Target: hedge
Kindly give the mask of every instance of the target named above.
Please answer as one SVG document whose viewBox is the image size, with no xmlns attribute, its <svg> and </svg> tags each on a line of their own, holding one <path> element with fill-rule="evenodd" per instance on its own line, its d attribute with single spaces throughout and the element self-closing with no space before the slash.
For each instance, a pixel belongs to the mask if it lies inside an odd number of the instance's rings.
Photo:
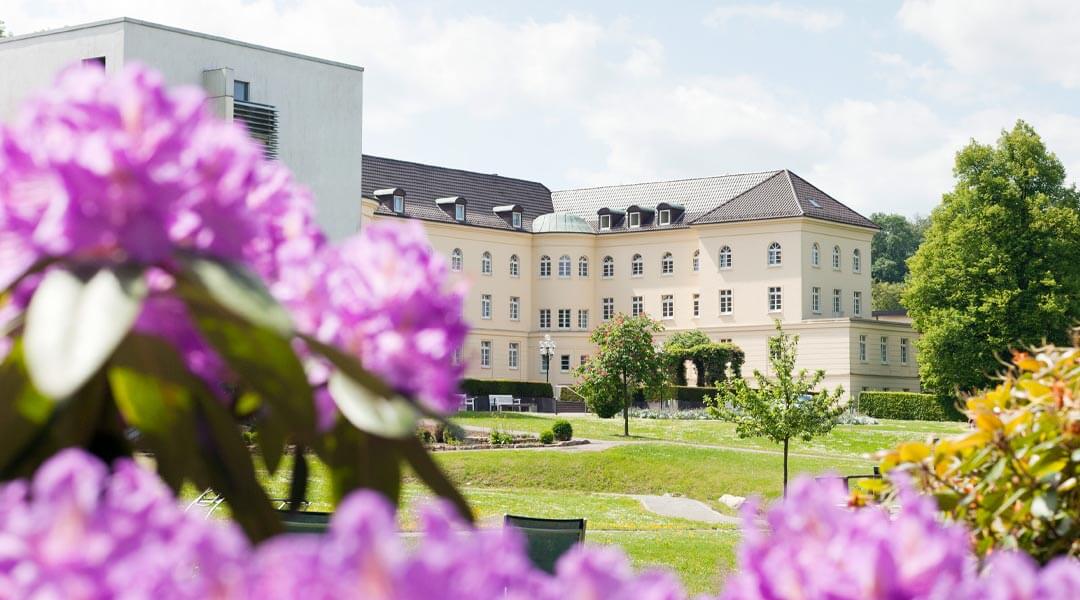
<svg viewBox="0 0 1080 600">
<path fill-rule="evenodd" d="M 955 407 L 955 399 L 928 394 L 907 392 L 883 392 L 866 391 L 859 394 L 857 408 L 863 414 L 877 418 L 908 420 L 943 421 L 963 421 L 967 418 Z"/>
<path fill-rule="evenodd" d="M 726 367 L 729 362 L 736 377 L 741 375 L 741 368 L 745 359 L 745 354 L 739 347 L 729 343 L 707 343 L 686 348 L 680 347 L 665 347 L 663 356 L 664 366 L 670 380 L 680 386 L 686 386 L 684 362 L 688 359 L 694 363 L 697 371 L 697 383 L 699 387 L 709 386 L 718 381 L 723 381 L 726 377 Z"/>
<path fill-rule="evenodd" d="M 460 386 L 461 391 L 470 396 L 509 395 L 520 398 L 554 398 L 552 387 L 550 383 L 506 380 L 495 380 L 463 379 Z"/>
</svg>

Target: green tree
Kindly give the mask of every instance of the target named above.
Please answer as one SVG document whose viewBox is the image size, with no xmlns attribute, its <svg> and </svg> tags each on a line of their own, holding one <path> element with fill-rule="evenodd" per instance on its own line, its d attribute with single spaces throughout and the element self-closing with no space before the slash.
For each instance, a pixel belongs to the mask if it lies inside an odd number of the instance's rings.
<svg viewBox="0 0 1080 600">
<path fill-rule="evenodd" d="M 819 369 L 810 374 L 806 369 L 795 370 L 799 337 L 786 334 L 777 319 L 776 335 L 770 337 L 768 343 L 770 364 L 774 375 L 770 377 L 755 369 L 753 375 L 755 383 L 754 388 L 742 377 L 729 377 L 718 388 L 712 409 L 725 419 L 735 423 L 739 438 L 764 437 L 783 445 L 783 487 L 785 497 L 787 492 L 789 446 L 792 439 L 810 440 L 815 436 L 827 433 L 833 428 L 844 408 L 839 404 L 844 390 L 840 386 L 832 391 L 819 388 L 825 376 L 825 370 Z"/>
<path fill-rule="evenodd" d="M 610 418 L 622 410 L 624 421 L 624 435 L 629 437 L 628 412 L 634 390 L 643 389 L 650 394 L 659 393 L 665 382 L 660 354 L 654 345 L 653 336 L 663 330 L 663 326 L 646 315 L 631 317 L 621 313 L 594 329 L 589 340 L 598 346 L 598 351 L 577 372 L 581 382 L 578 389 L 588 400 L 591 409 L 603 418 Z"/>
<path fill-rule="evenodd" d="M 902 301 L 902 295 L 906 286 L 904 282 L 872 281 L 872 310 L 877 311 L 881 311 L 900 310 L 904 308 Z"/>
<path fill-rule="evenodd" d="M 914 254 L 921 242 L 925 221 L 917 217 L 913 221 L 899 214 L 873 213 L 870 219 L 881 228 L 875 235 L 872 241 L 871 252 L 873 261 L 871 266 L 872 278 L 875 281 L 898 283 L 904 280 L 908 272 L 907 260 Z"/>
<path fill-rule="evenodd" d="M 710 339 L 705 333 L 698 330 L 688 330 L 675 332 L 666 339 L 663 345 L 665 349 L 677 347 L 684 348 L 689 348 L 700 345 L 712 343 Z"/>
<path fill-rule="evenodd" d="M 1068 342 L 1068 331 L 1080 318 L 1080 209 L 1076 187 L 1065 184 L 1065 169 L 1031 126 L 1019 120 L 1011 131 L 1004 131 L 994 147 L 973 141 L 956 155 L 954 190 L 944 195 L 942 204 L 934 210 L 923 244 L 909 263 L 912 273 L 903 301 L 922 336 L 917 343 L 923 386 L 940 394 L 971 391 L 986 385 L 1000 368 L 999 359 L 1009 348 L 1050 342 L 1058 344 Z"/>
</svg>

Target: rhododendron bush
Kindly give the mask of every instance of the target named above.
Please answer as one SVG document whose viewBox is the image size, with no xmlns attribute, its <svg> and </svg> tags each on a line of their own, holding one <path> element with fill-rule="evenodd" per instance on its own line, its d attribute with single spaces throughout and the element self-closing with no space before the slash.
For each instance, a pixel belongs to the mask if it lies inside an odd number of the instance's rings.
<svg viewBox="0 0 1080 600">
<path fill-rule="evenodd" d="M 553 575 L 534 569 L 516 530 L 473 530 L 468 506 L 413 434 L 419 414 L 442 419 L 455 409 L 460 370 L 451 357 L 464 341 L 463 291 L 451 285 L 444 260 L 432 251 L 419 224 L 375 224 L 342 243 L 328 243 L 314 224 L 311 199 L 280 164 L 269 162 L 241 128 L 212 118 L 199 91 L 165 88 L 159 74 L 131 66 L 110 77 L 95 67 L 68 70 L 11 123 L 0 127 L 0 518 L 0 598 L 276 598 L 666 600 L 686 597 L 675 578 L 663 572 L 634 573 L 621 551 L 580 546 L 561 558 Z M 750 509 L 738 565 L 722 598 L 1080 598 L 1080 568 L 1069 558 L 1040 567 L 1024 554 L 998 554 L 979 562 L 963 525 L 944 525 L 931 501 L 907 489 L 895 518 L 879 507 L 847 508 L 844 490 L 803 480 L 795 482 L 790 500 L 769 510 L 764 522 Z M 239 428 L 252 421 L 258 431 L 258 453 L 273 474 L 287 446 L 296 448 L 289 502 L 294 509 L 306 498 L 306 452 L 313 452 L 328 466 L 338 507 L 326 535 L 283 535 Z M 393 515 L 405 464 L 442 499 L 424 513 L 418 543 L 404 542 Z M 184 483 L 217 491 L 229 502 L 233 521 L 218 521 L 181 509 L 174 494 Z M 151 455 L 154 469 L 135 463 L 134 455 Z"/>
</svg>

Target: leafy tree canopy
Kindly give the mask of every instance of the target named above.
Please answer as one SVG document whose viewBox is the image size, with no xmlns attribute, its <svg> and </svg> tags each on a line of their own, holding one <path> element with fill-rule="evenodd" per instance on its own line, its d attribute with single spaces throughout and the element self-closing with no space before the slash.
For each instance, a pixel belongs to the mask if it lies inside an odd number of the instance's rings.
<svg viewBox="0 0 1080 600">
<path fill-rule="evenodd" d="M 914 254 L 921 242 L 926 225 L 926 220 L 918 217 L 913 220 L 899 214 L 873 213 L 870 219 L 881 228 L 872 241 L 871 252 L 873 261 L 871 270 L 873 280 L 897 283 L 903 281 L 908 272 L 907 260 Z"/>
<path fill-rule="evenodd" d="M 903 301 L 919 331 L 920 373 L 924 386 L 939 393 L 969 391 L 986 385 L 1000 366 L 999 359 L 1009 348 L 1044 342 L 1063 343 L 1080 316 L 1080 210 L 1076 188 L 1065 184 L 1066 170 L 1030 125 L 1019 120 L 1011 131 L 1004 131 L 994 147 L 973 141 L 956 155 L 954 190 L 944 195 L 942 204 L 934 210 L 924 241 L 910 262 L 911 276 Z"/>
<path fill-rule="evenodd" d="M 900 310 L 904 308 L 901 301 L 903 292 L 905 288 L 905 283 L 901 282 L 872 281 L 872 310 L 877 311 L 881 311 Z"/>
<path fill-rule="evenodd" d="M 688 348 L 704 344 L 708 344 L 712 342 L 707 335 L 698 330 L 688 330 L 686 331 L 679 331 L 670 335 L 664 343 L 665 350 L 676 347 L 683 348 Z"/>
</svg>

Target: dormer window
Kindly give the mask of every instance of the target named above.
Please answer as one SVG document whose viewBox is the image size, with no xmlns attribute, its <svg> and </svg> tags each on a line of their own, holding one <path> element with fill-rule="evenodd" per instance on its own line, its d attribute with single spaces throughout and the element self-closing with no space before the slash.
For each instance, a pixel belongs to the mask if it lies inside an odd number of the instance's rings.
<svg viewBox="0 0 1080 600">
<path fill-rule="evenodd" d="M 466 220 L 466 209 L 467 203 L 465 197 L 455 196 L 437 198 L 435 201 L 436 205 L 449 217 L 458 222 L 463 224 Z"/>
<path fill-rule="evenodd" d="M 455 220 L 461 222 L 465 221 L 466 217 L 466 208 L 464 204 L 455 204 Z"/>
<path fill-rule="evenodd" d="M 611 230 L 611 215 L 607 214 L 599 215 L 599 226 L 601 230 Z"/>
<path fill-rule="evenodd" d="M 602 231 L 607 231 L 619 227 L 625 216 L 625 211 L 605 207 L 597 210 L 599 229 Z"/>
<path fill-rule="evenodd" d="M 663 209 L 658 211 L 658 221 L 659 225 L 663 226 L 670 225 L 671 221 L 671 209 Z"/>
<path fill-rule="evenodd" d="M 513 228 L 517 229 L 521 229 L 522 225 L 522 215 L 520 211 L 515 211 L 511 213 L 512 215 L 512 224 Z"/>
<path fill-rule="evenodd" d="M 400 214 L 404 213 L 405 208 L 404 201 L 404 196 L 395 194 L 392 199 L 392 206 L 394 212 Z"/>
<path fill-rule="evenodd" d="M 631 228 L 636 228 L 640 227 L 641 212 L 631 212 L 628 216 L 629 221 L 627 225 Z"/>
<path fill-rule="evenodd" d="M 492 207 L 492 211 L 506 223 L 514 229 L 522 229 L 523 224 L 522 211 L 522 206 L 515 204 Z"/>
<path fill-rule="evenodd" d="M 403 215 L 405 211 L 405 189 L 396 188 L 390 188 L 375 190 L 372 194 L 378 202 L 385 208 L 391 210 L 394 214 Z"/>
</svg>

